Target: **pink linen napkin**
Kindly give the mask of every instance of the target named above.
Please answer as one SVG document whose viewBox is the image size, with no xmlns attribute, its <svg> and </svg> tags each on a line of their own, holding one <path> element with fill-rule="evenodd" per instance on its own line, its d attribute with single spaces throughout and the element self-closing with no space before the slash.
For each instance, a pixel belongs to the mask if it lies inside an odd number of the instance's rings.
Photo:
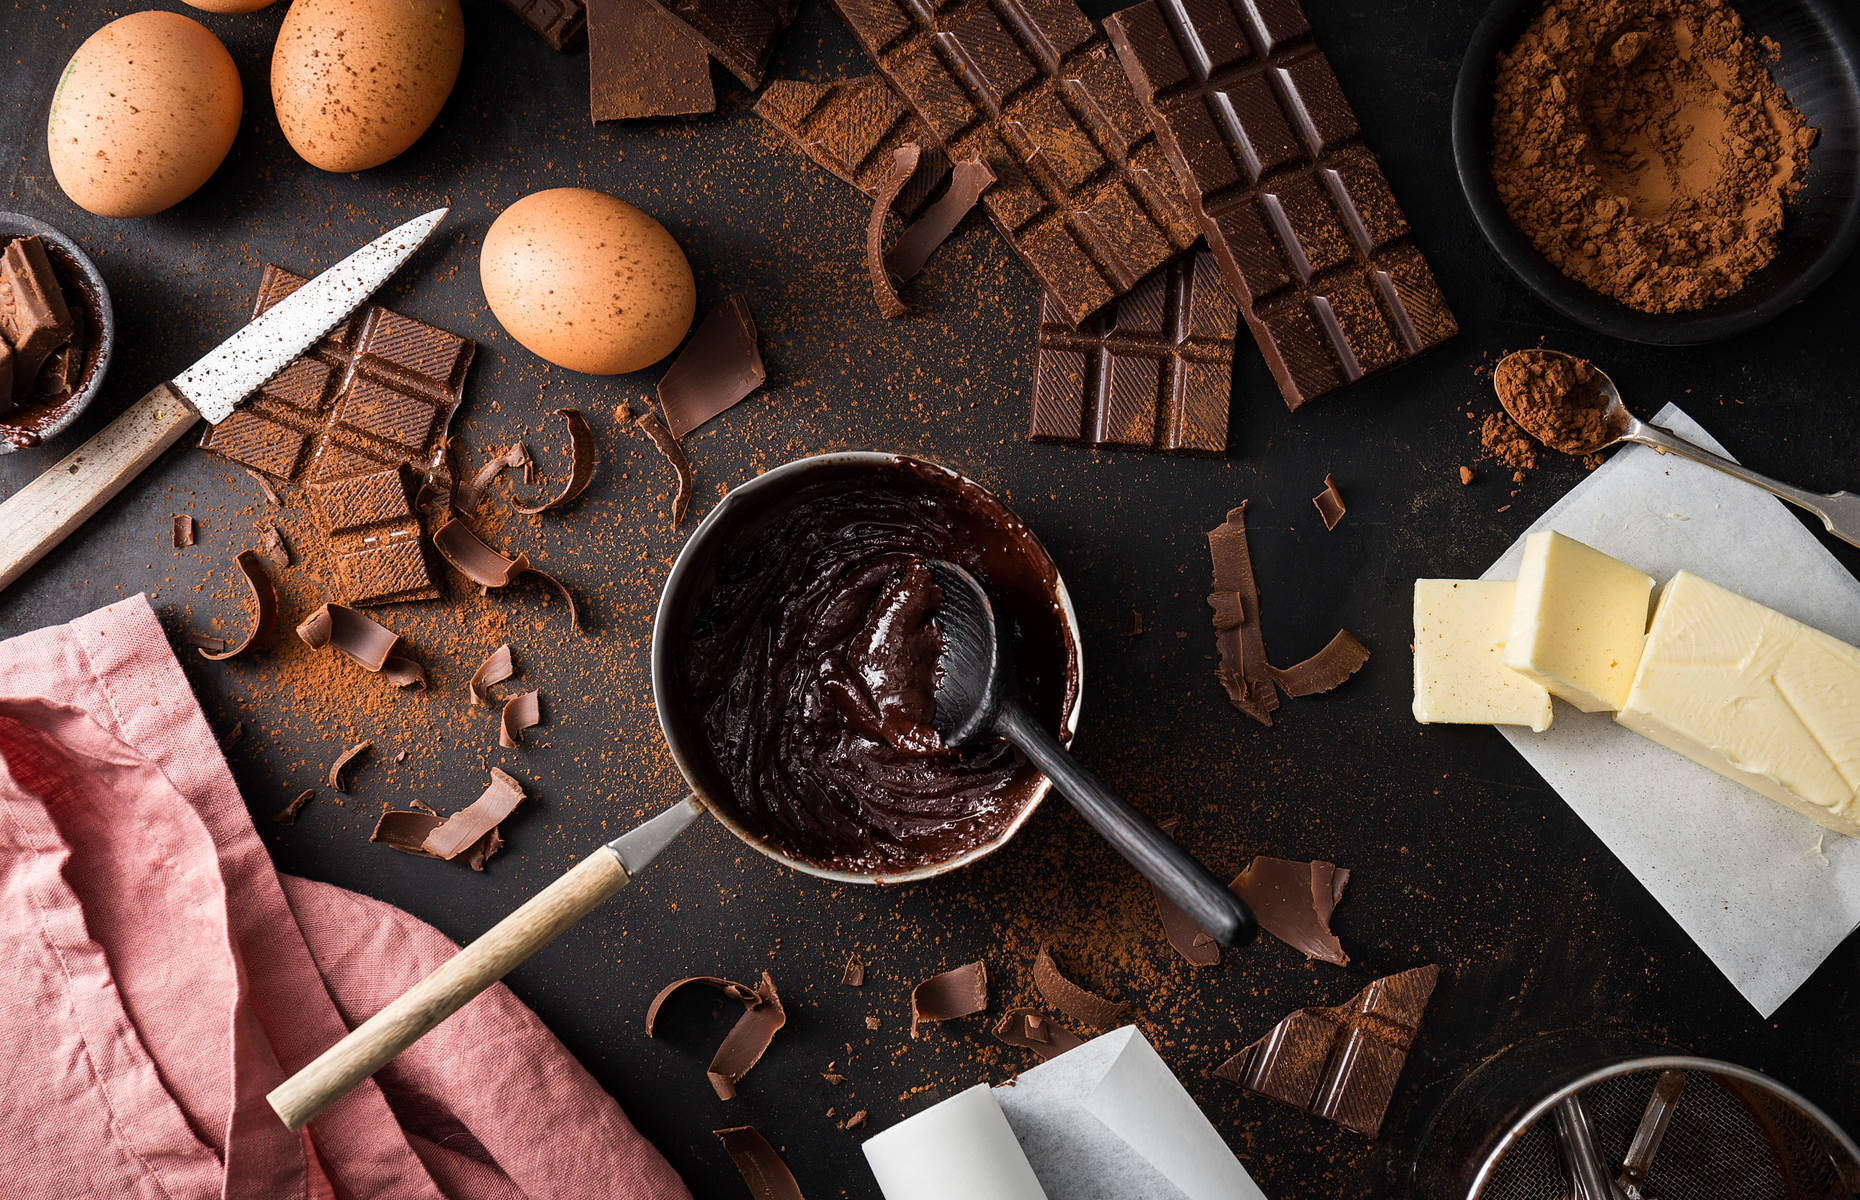
<svg viewBox="0 0 1860 1200">
<path fill-rule="evenodd" d="M 153 612 L 139 595 L 72 622 L 0 642 L 0 1001 L 0 1176 L 8 1198 L 58 1197 L 398 1200 L 612 1197 L 622 1200 L 689 1200 L 676 1173 L 540 1021 L 498 983 L 313 1121 L 301 1135 L 288 1132 L 263 1099 L 266 1093 L 457 950 L 440 932 L 398 909 L 338 887 L 277 874 Z"/>
</svg>

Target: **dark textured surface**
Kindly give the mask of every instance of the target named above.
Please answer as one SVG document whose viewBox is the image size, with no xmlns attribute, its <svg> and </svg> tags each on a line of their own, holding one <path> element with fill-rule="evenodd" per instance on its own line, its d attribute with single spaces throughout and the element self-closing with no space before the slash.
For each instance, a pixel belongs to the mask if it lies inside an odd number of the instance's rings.
<svg viewBox="0 0 1860 1200">
<path fill-rule="evenodd" d="M 1416 726 L 1409 715 L 1412 579 L 1475 575 L 1583 473 L 1560 458 L 1518 485 L 1479 452 L 1467 414 L 1497 411 L 1483 363 L 1541 340 L 1604 364 L 1642 415 L 1676 399 L 1754 468 L 1827 490 L 1860 484 L 1860 371 L 1849 358 L 1860 270 L 1851 262 L 1808 301 L 1763 330 L 1696 350 L 1636 347 L 1579 329 L 1529 295 L 1474 235 L 1450 167 L 1448 98 L 1478 0 L 1312 0 L 1308 16 L 1465 331 L 1438 351 L 1292 415 L 1251 346 L 1238 353 L 1227 459 L 1197 460 L 1029 445 L 1025 437 L 1040 289 L 990 227 L 959 231 L 913 283 L 913 316 L 886 324 L 871 310 L 861 254 L 869 200 L 797 156 L 723 76 L 715 116 L 589 128 L 585 54 L 556 55 L 494 0 L 466 0 L 467 54 L 457 89 L 431 130 L 402 157 L 360 176 L 322 174 L 298 161 L 279 134 L 263 82 L 282 4 L 241 18 L 194 15 L 228 42 L 246 84 L 248 108 L 230 158 L 199 195 L 152 219 L 109 222 L 75 210 L 51 181 L 43 139 L 52 83 L 69 54 L 112 11 L 1 0 L 0 208 L 35 213 L 78 238 L 110 281 L 121 339 L 105 394 L 66 439 L 0 459 L 0 492 L 13 489 L 239 326 L 267 260 L 307 273 L 440 202 L 454 214 L 380 299 L 479 342 L 458 424 L 469 466 L 521 438 L 551 474 L 566 461 L 557 407 L 580 407 L 599 439 L 603 465 L 588 493 L 558 515 L 480 520 L 489 537 L 577 587 L 594 633 L 577 641 L 541 584 L 486 598 L 450 575 L 447 600 L 374 610 L 430 668 L 433 691 L 396 695 L 371 676 L 321 703 L 288 628 L 324 599 L 300 567 L 280 572 L 281 633 L 258 655 L 218 664 L 182 657 L 215 730 L 246 723 L 230 761 L 278 866 L 399 903 L 459 939 L 473 937 L 600 843 L 683 794 L 651 713 L 647 629 L 667 564 L 691 528 L 668 529 L 669 471 L 611 408 L 645 405 L 660 371 L 600 380 L 547 368 L 497 328 L 478 289 L 477 248 L 494 214 L 530 190 L 576 184 L 611 190 L 662 219 L 692 258 L 702 311 L 740 290 L 756 309 L 770 384 L 692 436 L 699 516 L 726 486 L 809 450 L 904 449 L 958 466 L 1003 495 L 1052 550 L 1080 610 L 1085 682 L 1078 752 L 1089 768 L 1153 816 L 1184 818 L 1176 836 L 1218 873 L 1234 874 L 1256 854 L 1329 860 L 1354 872 L 1332 922 L 1352 965 L 1313 964 L 1269 938 L 1196 972 L 1163 942 L 1148 889 L 1064 804 L 1044 804 L 1008 847 L 971 869 L 907 888 L 868 892 L 785 875 L 711 821 L 695 826 L 634 884 L 509 978 L 705 1199 L 740 1200 L 744 1188 L 711 1130 L 752 1123 L 783 1151 L 809 1197 L 876 1199 L 857 1142 L 929 1100 L 1034 1063 L 987 1032 L 1009 1007 L 1039 1003 L 1029 969 L 1042 939 L 1078 984 L 1125 1002 L 1273 1200 L 1394 1195 L 1429 1113 L 1482 1057 L 1530 1033 L 1580 1023 L 1626 1025 L 1655 1040 L 1764 1069 L 1860 1130 L 1860 942 L 1852 938 L 1772 1019 L 1760 1020 L 1647 893 L 1492 729 Z M 229 561 L 275 519 L 296 549 L 311 529 L 304 501 L 272 511 L 243 470 L 187 444 L 176 448 L 0 599 L 0 633 L 16 634 L 148 589 L 168 628 L 243 629 L 243 587 Z M 1427 962 L 1444 971 L 1376 1141 L 1206 1077 L 1297 1008 L 1341 1005 L 1372 979 Z M 1281 664 L 1308 657 L 1344 626 L 1373 650 L 1369 664 L 1334 693 L 1285 703 L 1268 730 L 1231 709 L 1214 677 L 1205 533 L 1244 497 L 1268 646 Z M 531 792 L 484 875 L 367 843 L 377 812 L 417 797 L 452 812 L 482 791 L 488 765 L 502 765 Z M 692 973 L 748 978 L 769 969 L 790 1019 L 732 1102 L 717 1101 L 703 1073 L 736 1007 L 689 1005 L 647 1040 L 642 1016 L 658 987 Z M 498 751 L 494 711 L 467 707 L 465 679 L 506 636 L 520 668 L 507 690 L 542 689 L 546 719 L 521 751 Z M 782 41 L 771 74 L 825 81 L 871 71 L 833 12 L 812 0 Z M 980 957 L 990 964 L 991 1010 L 908 1040 L 909 989 L 923 978 Z M 344 745 L 377 741 L 340 808 L 320 780 Z M 1309 500 L 1331 471 L 1351 513 L 1328 534 Z M 169 549 L 172 513 L 200 519 L 197 547 Z M 320 790 L 292 827 L 268 818 L 309 786 Z M 863 988 L 838 982 L 851 949 L 868 963 Z M 465 637 L 486 614 L 508 616 L 504 630 Z M 864 1108 L 867 1132 L 834 1126 Z M 1851 569 L 1860 551 L 1828 543 Z M 1134 607 L 1146 632 L 1122 635 Z M 557 473 L 519 494 L 549 494 Z"/>
</svg>

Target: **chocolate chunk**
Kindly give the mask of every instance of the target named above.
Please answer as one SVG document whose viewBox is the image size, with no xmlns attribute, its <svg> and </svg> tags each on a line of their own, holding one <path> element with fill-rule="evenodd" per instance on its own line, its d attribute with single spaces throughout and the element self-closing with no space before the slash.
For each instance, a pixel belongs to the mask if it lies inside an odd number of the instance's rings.
<svg viewBox="0 0 1860 1200">
<path fill-rule="evenodd" d="M 890 173 L 895 149 L 911 141 L 924 147 L 915 175 L 892 204 L 893 211 L 908 219 L 917 218 L 950 175 L 951 165 L 922 124 L 884 80 L 874 74 L 822 85 L 793 80 L 774 80 L 764 91 L 753 111 L 791 140 L 804 154 L 836 176 L 875 199 Z"/>
<path fill-rule="evenodd" d="M 716 107 L 709 58 L 702 43 L 683 22 L 667 14 L 649 0 L 587 0 L 591 117 L 595 125 L 631 119 L 714 112 Z"/>
<path fill-rule="evenodd" d="M 246 580 L 255 612 L 253 622 L 247 634 L 242 640 L 216 651 L 201 647 L 200 652 L 205 659 L 219 661 L 237 656 L 268 639 L 275 623 L 277 607 L 276 593 L 258 555 L 250 550 L 240 552 L 234 560 Z"/>
<path fill-rule="evenodd" d="M 1346 508 L 1332 476 L 1327 472 L 1324 490 L 1312 499 L 1319 512 L 1327 530 L 1333 530 L 1345 514 Z"/>
<path fill-rule="evenodd" d="M 670 434 L 680 439 L 745 398 L 767 379 L 757 342 L 757 329 L 745 295 L 731 296 L 709 312 L 658 384 L 658 395 Z"/>
<path fill-rule="evenodd" d="M 1323 861 L 1299 862 L 1259 856 L 1228 887 L 1252 909 L 1261 928 L 1312 959 L 1320 959 L 1342 966 L 1350 961 L 1327 924 L 1351 872 Z"/>
<path fill-rule="evenodd" d="M 1214 623 L 1220 657 L 1218 676 L 1234 707 L 1267 727 L 1273 724 L 1270 715 L 1279 705 L 1264 647 L 1260 618 L 1258 589 L 1251 562 L 1244 521 L 1246 500 L 1229 512 L 1224 523 L 1207 534 L 1213 565 L 1214 594 L 1208 599 L 1215 612 Z"/>
<path fill-rule="evenodd" d="M 542 37 L 555 50 L 564 51 L 572 48 L 587 31 L 588 13 L 584 0 L 503 0 L 505 6 Z"/>
<path fill-rule="evenodd" d="M 646 1021 L 647 1036 L 653 1036 L 653 1026 L 660 1007 L 671 994 L 690 983 L 702 983 L 720 990 L 744 1003 L 745 1011 L 718 1049 L 706 1074 L 720 1099 L 729 1100 L 736 1095 L 735 1084 L 759 1059 L 785 1022 L 785 1013 L 769 972 L 762 971 L 760 983 L 753 989 L 732 981 L 715 977 L 692 977 L 679 980 L 661 989 L 649 1006 Z"/>
<path fill-rule="evenodd" d="M 1268 667 L 1271 678 L 1291 696 L 1300 697 L 1328 691 L 1340 685 L 1365 664 L 1370 653 L 1355 637 L 1341 629 L 1319 653 L 1287 669 Z"/>
<path fill-rule="evenodd" d="M 195 544 L 195 523 L 190 514 L 175 514 L 173 518 L 172 531 L 172 546 L 176 549 L 190 547 Z"/>
<path fill-rule="evenodd" d="M 1124 628 L 1124 634 L 1128 637 L 1140 636 L 1144 630 L 1144 624 L 1142 614 L 1134 608 L 1128 612 Z"/>
<path fill-rule="evenodd" d="M 917 274 L 935 251 L 979 201 L 980 197 L 996 178 L 994 172 L 980 159 L 968 159 L 955 165 L 948 190 L 901 234 L 893 248 L 885 254 L 883 264 L 886 271 L 900 282 L 906 282 Z"/>
<path fill-rule="evenodd" d="M 1455 334 L 1458 328 L 1373 155 L 1363 145 L 1361 130 L 1296 0 L 1273 0 L 1258 4 L 1216 0 L 1189 6 L 1146 0 L 1105 18 L 1105 29 L 1267 361 L 1291 409 L 1369 375 L 1408 360 Z"/>
<path fill-rule="evenodd" d="M 751 1127 L 745 1126 L 712 1131 L 722 1140 L 724 1147 L 747 1185 L 754 1200 L 804 1200 L 802 1193 L 791 1172 L 774 1149 L 761 1134 Z"/>
<path fill-rule="evenodd" d="M 1030 438 L 1038 442 L 1216 457 L 1226 453 L 1237 310 L 1209 253 L 1197 252 L 1179 257 L 1108 308 L 1072 330 L 1067 313 L 1050 295 L 1044 298 L 1037 336 Z"/>
<path fill-rule="evenodd" d="M 40 238 L 36 235 L 13 239 L 0 256 L 0 334 L 11 347 L 13 360 L 10 398 L 22 402 L 34 389 L 41 366 L 52 352 L 69 341 L 75 328 L 62 288 Z"/>
<path fill-rule="evenodd" d="M 893 151 L 893 166 L 874 202 L 874 206 L 869 218 L 865 251 L 868 276 L 876 305 L 884 319 L 894 319 L 910 311 L 897 294 L 884 261 L 883 242 L 886 223 L 893 203 L 916 170 L 921 154 L 921 147 L 916 143 L 906 143 Z"/>
<path fill-rule="evenodd" d="M 530 565 L 525 554 L 510 559 L 488 546 L 461 521 L 447 521 L 434 535 L 434 545 L 444 558 L 468 578 L 487 589 L 507 586 L 524 573 L 537 575 L 552 584 L 563 596 L 568 609 L 572 630 L 581 632 L 577 605 L 572 594 L 559 579 Z"/>
<path fill-rule="evenodd" d="M 527 476 L 532 460 L 525 445 L 517 443 L 479 468 L 468 481 L 458 484 L 453 490 L 451 506 L 462 515 L 470 516 L 480 504 L 483 492 L 495 478 L 508 468 L 523 467 Z M 416 506 L 426 510 L 428 504 L 417 501 Z"/>
<path fill-rule="evenodd" d="M 347 748 L 331 765 L 327 778 L 328 785 L 338 792 L 347 792 L 346 784 L 342 772 L 355 758 L 373 747 L 373 741 L 362 741 Z"/>
<path fill-rule="evenodd" d="M 1140 281 L 1199 237 L 1195 218 L 1106 41 L 1071 0 L 1028 0 L 1027 4 L 933 6 L 904 0 L 834 0 L 834 5 L 863 48 L 952 161 L 981 159 L 1000 177 L 981 200 L 1000 232 L 1054 299 L 1062 321 L 1075 326 Z"/>
<path fill-rule="evenodd" d="M 506 749 L 519 748 L 522 731 L 540 723 L 539 691 L 531 691 L 510 697 L 503 706 L 500 725 L 499 744 Z"/>
<path fill-rule="evenodd" d="M 656 7 L 683 22 L 711 56 L 732 72 L 752 91 L 759 87 L 782 31 L 793 21 L 799 10 L 799 0 L 652 0 Z"/>
<path fill-rule="evenodd" d="M 526 796 L 517 781 L 497 768 L 491 768 L 491 783 L 477 800 L 427 833 L 421 843 L 422 849 L 436 857 L 449 860 L 481 841 L 505 819 Z"/>
<path fill-rule="evenodd" d="M 981 1012 L 986 1009 L 988 1000 L 987 970 L 984 961 L 975 961 L 939 974 L 921 982 L 913 990 L 911 1036 L 916 1039 L 918 1025 L 924 1021 L 939 1022 Z"/>
<path fill-rule="evenodd" d="M 489 655 L 474 673 L 469 682 L 470 702 L 473 706 L 488 705 L 491 699 L 487 689 L 490 685 L 509 679 L 514 672 L 510 648 L 506 643 Z"/>
<path fill-rule="evenodd" d="M 400 636 L 357 610 L 338 604 L 324 604 L 298 625 L 296 631 L 301 640 L 315 650 L 333 647 L 370 672 L 380 673 L 393 685 L 426 687 L 424 668 L 413 660 L 394 654 L 401 641 Z"/>
<path fill-rule="evenodd" d="M 675 530 L 683 520 L 694 484 L 694 474 L 678 440 L 670 433 L 650 409 L 633 420 L 633 426 L 648 435 L 676 474 L 676 490 L 673 502 L 672 526 Z"/>
<path fill-rule="evenodd" d="M 580 495 L 592 481 L 595 467 L 595 447 L 592 433 L 581 413 L 573 409 L 560 409 L 555 412 L 564 418 L 569 430 L 571 445 L 571 473 L 562 490 L 553 498 L 534 506 L 513 503 L 512 507 L 516 512 L 526 515 L 534 515 L 562 507 Z M 523 465 L 531 462 L 525 451 Z"/>
<path fill-rule="evenodd" d="M 865 980 L 865 966 L 856 951 L 849 955 L 844 968 L 842 979 L 843 986 L 856 987 L 862 986 Z"/>
<path fill-rule="evenodd" d="M 1101 1030 L 1108 1030 L 1122 1023 L 1129 1013 L 1129 1004 L 1110 1001 L 1079 987 L 1063 976 L 1050 956 L 1046 945 L 1042 943 L 1033 967 L 1033 976 L 1036 988 L 1047 1002 L 1081 1024 Z"/>
<path fill-rule="evenodd" d="M 274 814 L 272 820 L 276 823 L 284 825 L 294 825 L 297 815 L 301 810 L 315 795 L 314 789 L 307 789 L 300 793 L 283 809 Z"/>
<path fill-rule="evenodd" d="M 1152 893 L 1167 940 L 1185 960 L 1196 966 L 1214 965 L 1220 961 L 1220 947 L 1210 936 L 1200 929 L 1184 911 L 1151 883 Z M 1159 828 L 1168 836 L 1172 837 L 1179 820 L 1171 819 L 1159 823 Z"/>
<path fill-rule="evenodd" d="M 1035 1009 L 1022 1007 L 1009 1010 L 995 1026 L 993 1032 L 998 1039 L 1009 1044 L 1033 1050 L 1045 1061 L 1060 1054 L 1084 1044 L 1084 1039 L 1051 1021 Z"/>
<path fill-rule="evenodd" d="M 1215 1077 L 1335 1122 L 1370 1137 L 1376 1136 L 1440 971 L 1431 965 L 1376 980 L 1346 1005 L 1327 1009 L 1304 1009 L 1285 1018 L 1272 1032 L 1214 1070 Z"/>
<path fill-rule="evenodd" d="M 318 530 L 329 546 L 334 568 L 332 582 L 347 604 L 360 606 L 440 596 L 423 548 L 409 465 L 423 472 L 443 468 L 447 428 L 461 398 L 474 343 L 369 303 L 270 380 L 202 438 L 200 445 L 273 477 L 301 482 L 309 493 Z M 255 317 L 301 286 L 303 278 L 267 265 L 255 305 Z"/>
</svg>

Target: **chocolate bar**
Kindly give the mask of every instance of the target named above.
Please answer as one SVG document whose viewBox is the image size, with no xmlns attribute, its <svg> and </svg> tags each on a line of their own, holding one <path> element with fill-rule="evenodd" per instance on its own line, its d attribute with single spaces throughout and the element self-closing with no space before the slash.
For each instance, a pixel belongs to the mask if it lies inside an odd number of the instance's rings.
<svg viewBox="0 0 1860 1200">
<path fill-rule="evenodd" d="M 349 605 L 369 605 L 441 595 L 420 543 L 420 523 L 412 503 L 410 464 L 423 471 L 441 464 L 446 426 L 460 401 L 475 343 L 369 303 L 263 386 L 202 438 L 200 445 L 269 475 L 304 483 L 337 575 L 331 582 Z M 304 278 L 268 264 L 261 280 L 255 317 L 303 284 Z"/>
<path fill-rule="evenodd" d="M 658 9 L 684 23 L 707 51 L 752 90 L 760 86 L 780 34 L 793 21 L 799 10 L 799 0 L 650 0 Z"/>
<path fill-rule="evenodd" d="M 1457 332 L 1458 328 L 1344 96 L 1296 0 L 1202 0 L 1194 5 L 1147 0 L 1106 18 L 1106 30 L 1237 298 L 1290 409 L 1417 356 Z"/>
<path fill-rule="evenodd" d="M 1075 327 L 1196 241 L 1199 231 L 1183 192 L 1103 36 L 1070 0 L 961 0 L 936 7 L 910 0 L 832 0 L 862 47 L 952 161 L 982 159 L 999 177 L 981 199 L 1001 234 L 1046 288 L 1065 324 Z"/>
<path fill-rule="evenodd" d="M 924 147 L 917 171 L 893 205 L 893 210 L 909 221 L 920 214 L 951 173 L 950 162 L 925 131 L 920 121 L 881 77 L 869 75 L 822 85 L 794 80 L 775 80 L 764 91 L 752 110 L 782 133 L 813 161 L 870 196 L 876 197 L 891 170 L 894 149 L 913 141 Z"/>
<path fill-rule="evenodd" d="M 585 33 L 587 26 L 587 8 L 584 0 L 503 0 L 504 5 L 542 37 L 555 50 L 562 51 L 572 48 Z"/>
<path fill-rule="evenodd" d="M 703 45 L 685 24 L 663 12 L 648 0 L 587 0 L 587 34 L 589 46 L 591 120 L 596 124 L 629 119 L 712 112 L 716 106 L 708 56 Z"/>
<path fill-rule="evenodd" d="M 1050 295 L 1044 299 L 1037 339 L 1030 438 L 1039 442 L 1217 457 L 1226 453 L 1237 306 L 1223 284 L 1212 255 L 1198 251 L 1180 257 L 1075 331 L 1068 327 L 1064 310 Z"/>
</svg>

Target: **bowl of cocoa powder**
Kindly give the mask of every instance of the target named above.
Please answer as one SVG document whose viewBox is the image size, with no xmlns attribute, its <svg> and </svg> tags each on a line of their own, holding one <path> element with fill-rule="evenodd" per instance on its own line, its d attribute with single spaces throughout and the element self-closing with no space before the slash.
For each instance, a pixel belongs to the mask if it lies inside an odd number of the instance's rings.
<svg viewBox="0 0 1860 1200">
<path fill-rule="evenodd" d="M 1860 240 L 1860 46 L 1839 0 L 1497 0 L 1475 31 L 1458 77 L 1453 112 L 1454 155 L 1462 187 L 1482 233 L 1501 259 L 1550 307 L 1591 329 L 1642 343 L 1689 345 L 1718 340 L 1761 325 L 1802 299 L 1840 267 Z"/>
</svg>

